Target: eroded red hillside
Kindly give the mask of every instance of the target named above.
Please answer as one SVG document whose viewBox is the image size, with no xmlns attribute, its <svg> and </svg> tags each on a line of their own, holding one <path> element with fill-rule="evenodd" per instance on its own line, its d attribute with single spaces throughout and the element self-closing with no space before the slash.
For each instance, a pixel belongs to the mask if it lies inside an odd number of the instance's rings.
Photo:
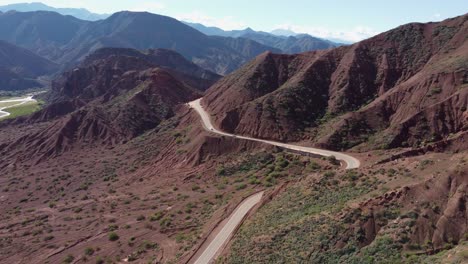
<svg viewBox="0 0 468 264">
<path fill-rule="evenodd" d="M 184 63 L 175 63 L 184 73 L 172 69 L 170 62 L 175 57 L 178 61 L 184 59 L 172 52 L 152 51 L 152 56 L 137 51 L 117 49 L 105 49 L 92 56 L 80 67 L 64 74 L 54 81 L 52 90 L 48 95 L 50 103 L 47 107 L 31 116 L 2 123 L 5 135 L 1 140 L 2 147 L 1 151 L 5 157 L 42 160 L 51 156 L 55 156 L 72 148 L 95 142 L 108 145 L 124 142 L 154 128 L 163 121 L 174 116 L 177 106 L 201 96 L 201 92 L 212 82 L 216 75 L 203 70 L 188 61 Z M 160 61 L 162 66 L 154 63 Z M 12 134 L 7 131 L 18 131 Z"/>
<path fill-rule="evenodd" d="M 466 130 L 467 89 L 468 77 L 467 66 L 468 43 L 465 38 L 468 33 L 468 15 L 436 23 L 421 24 L 415 23 L 406 25 L 353 45 L 327 51 L 313 52 L 295 55 L 279 55 L 265 53 L 236 72 L 224 78 L 209 89 L 203 103 L 214 116 L 215 122 L 224 130 L 257 137 L 281 140 L 293 140 L 308 139 L 321 146 L 336 149 L 349 148 L 372 139 L 372 147 L 392 147 L 414 145 L 439 140 L 451 134 Z"/>
</svg>

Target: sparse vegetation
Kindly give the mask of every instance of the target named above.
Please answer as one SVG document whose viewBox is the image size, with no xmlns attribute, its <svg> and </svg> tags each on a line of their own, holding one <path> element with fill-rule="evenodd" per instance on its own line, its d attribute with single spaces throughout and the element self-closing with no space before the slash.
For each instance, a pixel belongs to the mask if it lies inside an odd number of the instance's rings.
<svg viewBox="0 0 468 264">
<path fill-rule="evenodd" d="M 439 87 L 434 87 L 430 90 L 429 94 L 430 96 L 440 94 L 442 91 L 443 90 Z"/>
<path fill-rule="evenodd" d="M 330 156 L 326 159 L 333 165 L 340 165 L 340 161 L 335 158 L 337 157 L 333 156 Z"/>
<path fill-rule="evenodd" d="M 94 254 L 95 250 L 91 247 L 87 247 L 84 252 L 85 255 L 90 256 Z"/>
<path fill-rule="evenodd" d="M 282 263 L 310 262 L 315 263 L 402 263 L 406 257 L 402 255 L 403 245 L 412 246 L 408 237 L 401 232 L 397 240 L 385 235 L 378 236 L 369 246 L 362 248 L 358 246 L 365 239 L 363 230 L 352 226 L 355 221 L 364 221 L 368 216 L 358 209 L 346 209 L 346 204 L 371 192 L 379 186 L 379 182 L 375 180 L 370 180 L 366 174 L 357 170 L 348 170 L 343 173 L 337 173 L 333 171 L 325 171 L 320 179 L 307 178 L 292 186 L 258 211 L 255 218 L 242 227 L 233 244 L 231 254 L 227 259 L 225 263 L 255 263 L 259 262 Z M 407 224 L 411 225 L 420 217 L 418 213 L 413 211 L 403 213 L 397 205 L 391 205 L 384 210 L 374 213 L 374 220 L 381 226 L 391 222 L 398 218 L 408 219 Z M 387 170 L 381 169 L 369 174 L 395 177 L 406 171 L 399 168 L 391 168 Z M 343 211 L 347 213 L 341 215 L 338 219 L 333 216 Z M 347 242 L 338 242 L 345 237 Z M 340 247 L 336 247 L 336 243 L 343 243 Z M 423 164 L 431 163 L 423 160 Z M 428 205 L 427 208 L 436 208 Z"/>
<path fill-rule="evenodd" d="M 113 232 L 112 232 L 108 234 L 109 241 L 115 241 L 119 240 L 119 235 L 117 233 Z"/>
<path fill-rule="evenodd" d="M 185 103 L 200 95 L 212 80 L 199 82 L 188 71 L 196 65 L 191 62 L 182 75 L 164 67 L 154 68 L 151 60 L 142 59 L 147 55 L 163 56 L 166 51 L 144 52 L 106 49 L 92 65 L 85 64 L 95 56 L 89 56 L 80 66 L 53 82 L 51 93 L 40 96 L 57 103 L 31 118 L 2 122 L 0 142 L 0 172 L 2 176 L 0 220 L 4 229 L 0 241 L 4 261 L 14 263 L 25 259 L 54 263 L 119 263 L 125 261 L 141 263 L 180 263 L 191 255 L 210 230 L 230 213 L 243 198 L 260 191 L 265 193 L 261 206 L 251 213 L 232 237 L 231 247 L 218 263 L 436 263 L 449 259 L 463 264 L 468 257 L 465 241 L 468 237 L 460 233 L 464 226 L 467 158 L 464 148 L 464 97 L 467 86 L 466 57 L 461 48 L 466 17 L 452 19 L 444 27 L 434 22 L 428 26 L 416 23 L 406 25 L 366 41 L 365 45 L 343 46 L 334 51 L 314 52 L 301 55 L 278 55 L 267 53 L 217 84 L 227 93 L 206 93 L 203 103 L 221 129 L 255 137 L 326 148 L 334 151 L 356 153 L 363 166 L 347 171 L 336 156 L 314 158 L 289 150 L 243 139 L 239 136 L 221 136 L 204 130 L 194 112 Z M 39 106 L 12 107 L 13 117 L 34 112 Z M 207 71 L 197 71 L 195 75 L 211 76 Z M 198 58 L 197 64 L 212 65 Z"/>
<path fill-rule="evenodd" d="M 72 255 L 67 255 L 63 261 L 63 263 L 72 263 L 74 261 L 75 257 Z"/>
</svg>

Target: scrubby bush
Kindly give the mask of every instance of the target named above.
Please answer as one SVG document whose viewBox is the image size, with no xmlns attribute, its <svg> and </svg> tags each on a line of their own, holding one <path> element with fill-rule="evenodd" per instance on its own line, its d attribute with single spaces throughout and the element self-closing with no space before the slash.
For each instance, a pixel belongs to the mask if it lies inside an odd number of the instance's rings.
<svg viewBox="0 0 468 264">
<path fill-rule="evenodd" d="M 93 255 L 95 251 L 94 250 L 92 247 L 87 247 L 84 252 L 84 254 L 89 256 Z"/>
<path fill-rule="evenodd" d="M 248 186 L 244 183 L 242 183 L 236 186 L 236 190 L 241 190 L 246 188 Z"/>
<path fill-rule="evenodd" d="M 75 259 L 73 255 L 69 254 L 70 255 L 67 255 L 63 261 L 63 263 L 72 263 L 74 260 Z"/>
<path fill-rule="evenodd" d="M 340 165 L 340 161 L 335 158 L 337 157 L 333 156 L 330 156 L 326 159 L 333 165 Z"/>
<path fill-rule="evenodd" d="M 110 232 L 112 233 L 109 233 L 108 237 L 110 241 L 117 241 L 119 238 L 118 234 L 114 232 Z"/>
</svg>

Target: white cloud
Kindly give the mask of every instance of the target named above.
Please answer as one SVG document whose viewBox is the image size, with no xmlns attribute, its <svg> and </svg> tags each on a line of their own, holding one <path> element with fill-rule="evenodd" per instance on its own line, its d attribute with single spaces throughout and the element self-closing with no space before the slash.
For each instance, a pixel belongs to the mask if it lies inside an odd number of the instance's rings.
<svg viewBox="0 0 468 264">
<path fill-rule="evenodd" d="M 221 17 L 219 18 L 211 17 L 199 11 L 191 11 L 193 12 L 175 15 L 174 17 L 180 20 L 193 23 L 200 23 L 206 26 L 214 26 L 226 30 L 242 29 L 247 27 L 245 23 L 237 20 L 231 16 Z"/>
<path fill-rule="evenodd" d="M 369 27 L 363 26 L 357 26 L 349 30 L 331 30 L 324 27 L 319 27 L 303 26 L 291 24 L 283 24 L 275 26 L 276 28 L 285 29 L 291 30 L 297 33 L 306 33 L 317 37 L 324 38 L 342 39 L 343 40 L 355 42 L 374 36 L 380 33 L 380 32 L 373 29 Z"/>
<path fill-rule="evenodd" d="M 154 13 L 157 13 L 166 8 L 165 4 L 160 2 L 143 2 L 145 3 L 141 3 L 129 9 L 129 11 L 137 11 L 141 12 L 142 11 Z"/>
<path fill-rule="evenodd" d="M 439 13 L 435 13 L 433 16 L 434 18 L 439 19 L 441 16 L 441 14 Z"/>
</svg>

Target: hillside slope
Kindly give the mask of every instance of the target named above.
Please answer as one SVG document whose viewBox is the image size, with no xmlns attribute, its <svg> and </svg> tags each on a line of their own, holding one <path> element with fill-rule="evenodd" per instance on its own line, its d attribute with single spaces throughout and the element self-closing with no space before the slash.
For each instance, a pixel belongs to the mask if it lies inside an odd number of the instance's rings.
<svg viewBox="0 0 468 264">
<path fill-rule="evenodd" d="M 11 91 L 20 90 L 43 86 L 35 80 L 38 77 L 52 74 L 58 70 L 58 65 L 27 50 L 13 45 L 3 41 L 0 41 L 0 90 L 7 90 Z"/>
<path fill-rule="evenodd" d="M 12 70 L 14 72 L 23 76 L 32 78 L 53 73 L 53 72 L 58 70 L 58 65 L 27 50 L 13 45 L 4 41 L 0 41 L 0 67 Z"/>
<path fill-rule="evenodd" d="M 335 149 L 346 149 L 369 141 L 373 147 L 391 147 L 416 145 L 438 140 L 467 129 L 467 86 L 468 80 L 467 65 L 468 43 L 465 37 L 468 33 L 468 14 L 438 23 L 418 24 L 408 24 L 353 45 L 325 51 L 319 51 L 293 55 L 279 55 L 265 53 L 234 73 L 224 78 L 210 88 L 202 102 L 214 116 L 216 124 L 227 131 L 258 137 L 280 140 L 294 140 L 307 139 L 318 145 Z"/>
<path fill-rule="evenodd" d="M 54 61 L 63 54 L 61 47 L 69 43 L 81 28 L 89 22 L 85 21 L 69 16 L 64 16 L 54 12 L 41 11 L 33 12 L 22 12 L 11 11 L 4 13 L 0 13 L 0 39 L 30 50 L 39 55 Z"/>
<path fill-rule="evenodd" d="M 180 56 L 164 50 L 153 50 L 149 56 L 134 50 L 122 49 L 104 49 L 92 55 L 79 67 L 65 73 L 54 81 L 48 96 L 49 105 L 31 116 L 0 123 L 6 133 L 1 142 L 10 142 L 2 148 L 5 157 L 34 157 L 42 159 L 59 154 L 72 148 L 94 143 L 103 144 L 114 144 L 124 142 L 141 134 L 174 115 L 176 106 L 197 98 L 214 80 L 201 78 L 216 76 L 197 67 L 187 61 L 182 62 L 178 68 L 166 63 Z M 23 133 L 9 133 L 21 126 Z M 188 64 L 190 71 L 178 72 L 177 68 L 186 69 Z M 161 65 L 155 63 L 161 61 Z"/>
</svg>

